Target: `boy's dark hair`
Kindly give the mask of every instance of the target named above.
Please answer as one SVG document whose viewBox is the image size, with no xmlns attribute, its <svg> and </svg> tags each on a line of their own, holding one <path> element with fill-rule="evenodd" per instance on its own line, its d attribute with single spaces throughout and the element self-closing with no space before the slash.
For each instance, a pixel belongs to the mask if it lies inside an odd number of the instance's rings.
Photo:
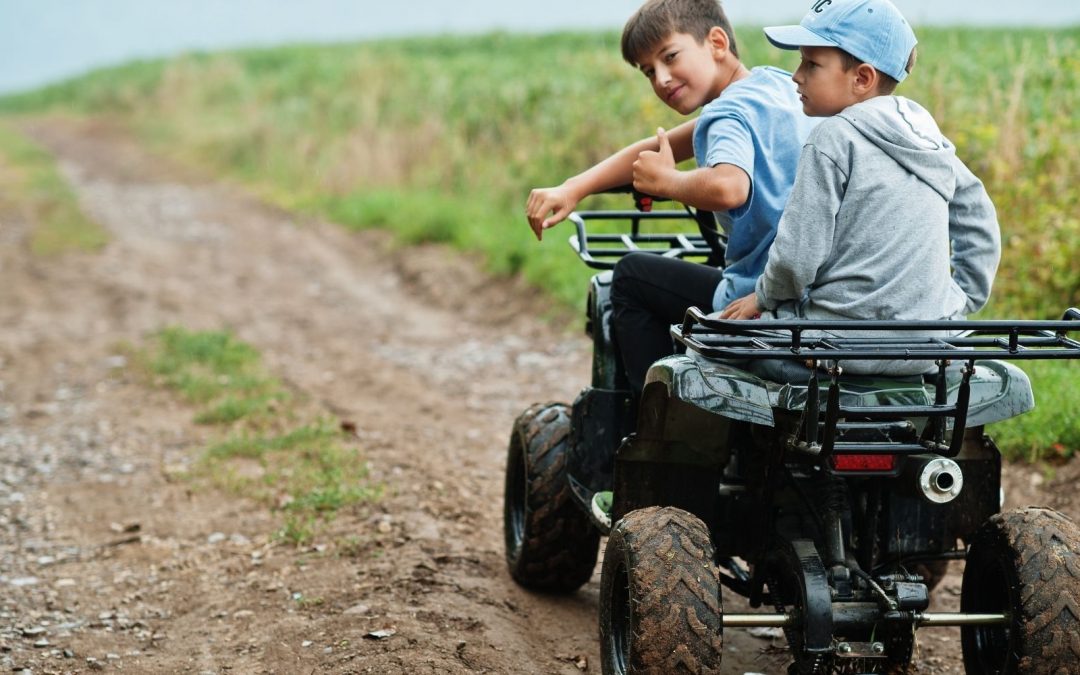
<svg viewBox="0 0 1080 675">
<path fill-rule="evenodd" d="M 733 30 L 719 0 L 647 0 L 627 22 L 622 35 L 621 46 L 623 58 L 632 65 L 637 66 L 643 55 L 674 33 L 687 33 L 699 42 L 704 41 L 711 29 L 716 26 L 722 27 L 728 38 L 731 52 L 738 59 L 738 53 Z"/>
<path fill-rule="evenodd" d="M 878 93 L 885 96 L 890 95 L 894 92 L 899 83 L 896 79 L 878 70 L 879 78 Z M 838 49 L 841 59 L 842 68 L 846 72 L 865 62 L 853 56 L 843 49 Z M 910 74 L 914 68 L 917 58 L 917 47 L 912 49 L 905 67 L 905 71 Z"/>
</svg>

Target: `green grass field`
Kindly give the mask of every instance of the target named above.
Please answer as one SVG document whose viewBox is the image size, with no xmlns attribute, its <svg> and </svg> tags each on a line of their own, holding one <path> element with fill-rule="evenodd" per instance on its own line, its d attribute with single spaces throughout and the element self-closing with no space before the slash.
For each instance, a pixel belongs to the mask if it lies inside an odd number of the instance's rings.
<svg viewBox="0 0 1080 675">
<path fill-rule="evenodd" d="M 190 477 L 283 511 L 283 523 L 278 536 L 294 544 L 305 544 L 318 533 L 320 522 L 333 517 L 341 509 L 379 498 L 382 488 L 369 482 L 363 454 L 334 421 L 318 417 L 264 369 L 258 351 L 225 332 L 197 332 L 175 327 L 162 330 L 146 348 L 134 351 L 136 364 L 153 383 L 172 390 L 197 409 L 194 422 L 216 428 L 218 439 L 204 451 Z"/>
<path fill-rule="evenodd" d="M 32 93 L 0 100 L 0 110 L 12 115 L 52 112 L 114 116 L 160 149 L 242 183 L 283 207 L 332 219 L 349 227 L 383 227 L 398 231 L 405 242 L 438 241 L 483 253 L 492 272 L 521 275 L 568 306 L 579 307 L 589 272 L 566 247 L 567 226 L 550 232 L 542 244 L 534 240 L 522 214 L 529 187 L 554 184 L 659 126 L 673 126 L 681 119 L 653 96 L 642 76 L 620 61 L 616 33 L 528 36 L 494 35 L 383 41 L 350 45 L 283 48 L 189 56 L 110 69 Z M 1080 304 L 1080 183 L 1080 27 L 1058 30 L 920 29 L 920 61 L 913 75 L 897 92 L 926 104 L 958 148 L 959 155 L 982 177 L 998 209 L 1006 250 L 992 301 L 982 317 L 1057 318 L 1065 307 Z M 1024 422 L 1056 439 L 1069 453 L 1080 447 L 1080 432 L 1060 411 L 1076 407 L 1077 396 L 1067 384 L 1078 368 L 1072 364 L 1033 369 L 1041 409 Z M 756 28 L 738 34 L 744 62 L 793 67 L 795 55 L 770 48 Z M 1011 455 L 1030 456 L 1031 431 L 1018 421 L 994 430 Z M 614 202 L 604 196 L 582 206 Z"/>
<path fill-rule="evenodd" d="M 18 214 L 34 225 L 29 236 L 29 245 L 31 252 L 38 255 L 51 256 L 76 251 L 96 251 L 107 242 L 107 233 L 80 210 L 72 191 L 60 174 L 51 155 L 8 126 L 0 123 L 0 203 L 6 210 Z"/>
</svg>

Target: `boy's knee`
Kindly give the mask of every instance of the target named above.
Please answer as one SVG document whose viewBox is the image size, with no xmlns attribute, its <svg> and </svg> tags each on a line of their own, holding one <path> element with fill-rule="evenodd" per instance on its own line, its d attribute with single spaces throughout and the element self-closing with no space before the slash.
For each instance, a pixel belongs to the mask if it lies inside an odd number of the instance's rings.
<svg viewBox="0 0 1080 675">
<path fill-rule="evenodd" d="M 616 308 L 627 303 L 628 299 L 634 296 L 634 288 L 642 277 L 642 270 L 647 264 L 646 259 L 653 254 L 634 252 L 626 255 L 617 262 L 613 270 L 611 289 L 611 299 Z"/>
<path fill-rule="evenodd" d="M 621 258 L 614 267 L 612 281 L 613 287 L 625 285 L 629 281 L 639 279 L 644 276 L 654 254 L 639 252 L 632 252 Z"/>
</svg>

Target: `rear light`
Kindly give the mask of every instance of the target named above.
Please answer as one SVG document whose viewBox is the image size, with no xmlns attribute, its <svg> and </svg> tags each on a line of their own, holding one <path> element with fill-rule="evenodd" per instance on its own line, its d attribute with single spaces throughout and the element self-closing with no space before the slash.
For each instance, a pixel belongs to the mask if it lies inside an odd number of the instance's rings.
<svg viewBox="0 0 1080 675">
<path fill-rule="evenodd" d="M 830 462 L 833 469 L 839 472 L 892 472 L 896 466 L 896 456 L 887 454 L 840 454 L 830 456 Z"/>
</svg>

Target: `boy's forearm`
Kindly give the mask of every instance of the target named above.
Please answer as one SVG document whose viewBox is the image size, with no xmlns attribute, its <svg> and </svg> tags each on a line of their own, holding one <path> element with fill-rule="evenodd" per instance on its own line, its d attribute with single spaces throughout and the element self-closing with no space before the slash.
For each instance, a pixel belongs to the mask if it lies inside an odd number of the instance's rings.
<svg viewBox="0 0 1080 675">
<path fill-rule="evenodd" d="M 563 185 L 575 193 L 579 200 L 589 195 L 633 183 L 633 165 L 642 151 L 656 151 L 659 145 L 655 135 L 642 139 L 620 150 L 586 170 L 566 180 Z M 693 157 L 692 139 L 694 124 L 693 120 L 683 123 L 667 132 L 676 163 Z"/>
<path fill-rule="evenodd" d="M 672 171 L 665 182 L 665 196 L 693 207 L 713 211 L 724 211 L 734 209 L 744 205 L 749 197 L 750 187 L 750 180 L 744 171 L 732 165 L 719 165 L 715 167 L 697 169 L 686 171 Z"/>
</svg>

